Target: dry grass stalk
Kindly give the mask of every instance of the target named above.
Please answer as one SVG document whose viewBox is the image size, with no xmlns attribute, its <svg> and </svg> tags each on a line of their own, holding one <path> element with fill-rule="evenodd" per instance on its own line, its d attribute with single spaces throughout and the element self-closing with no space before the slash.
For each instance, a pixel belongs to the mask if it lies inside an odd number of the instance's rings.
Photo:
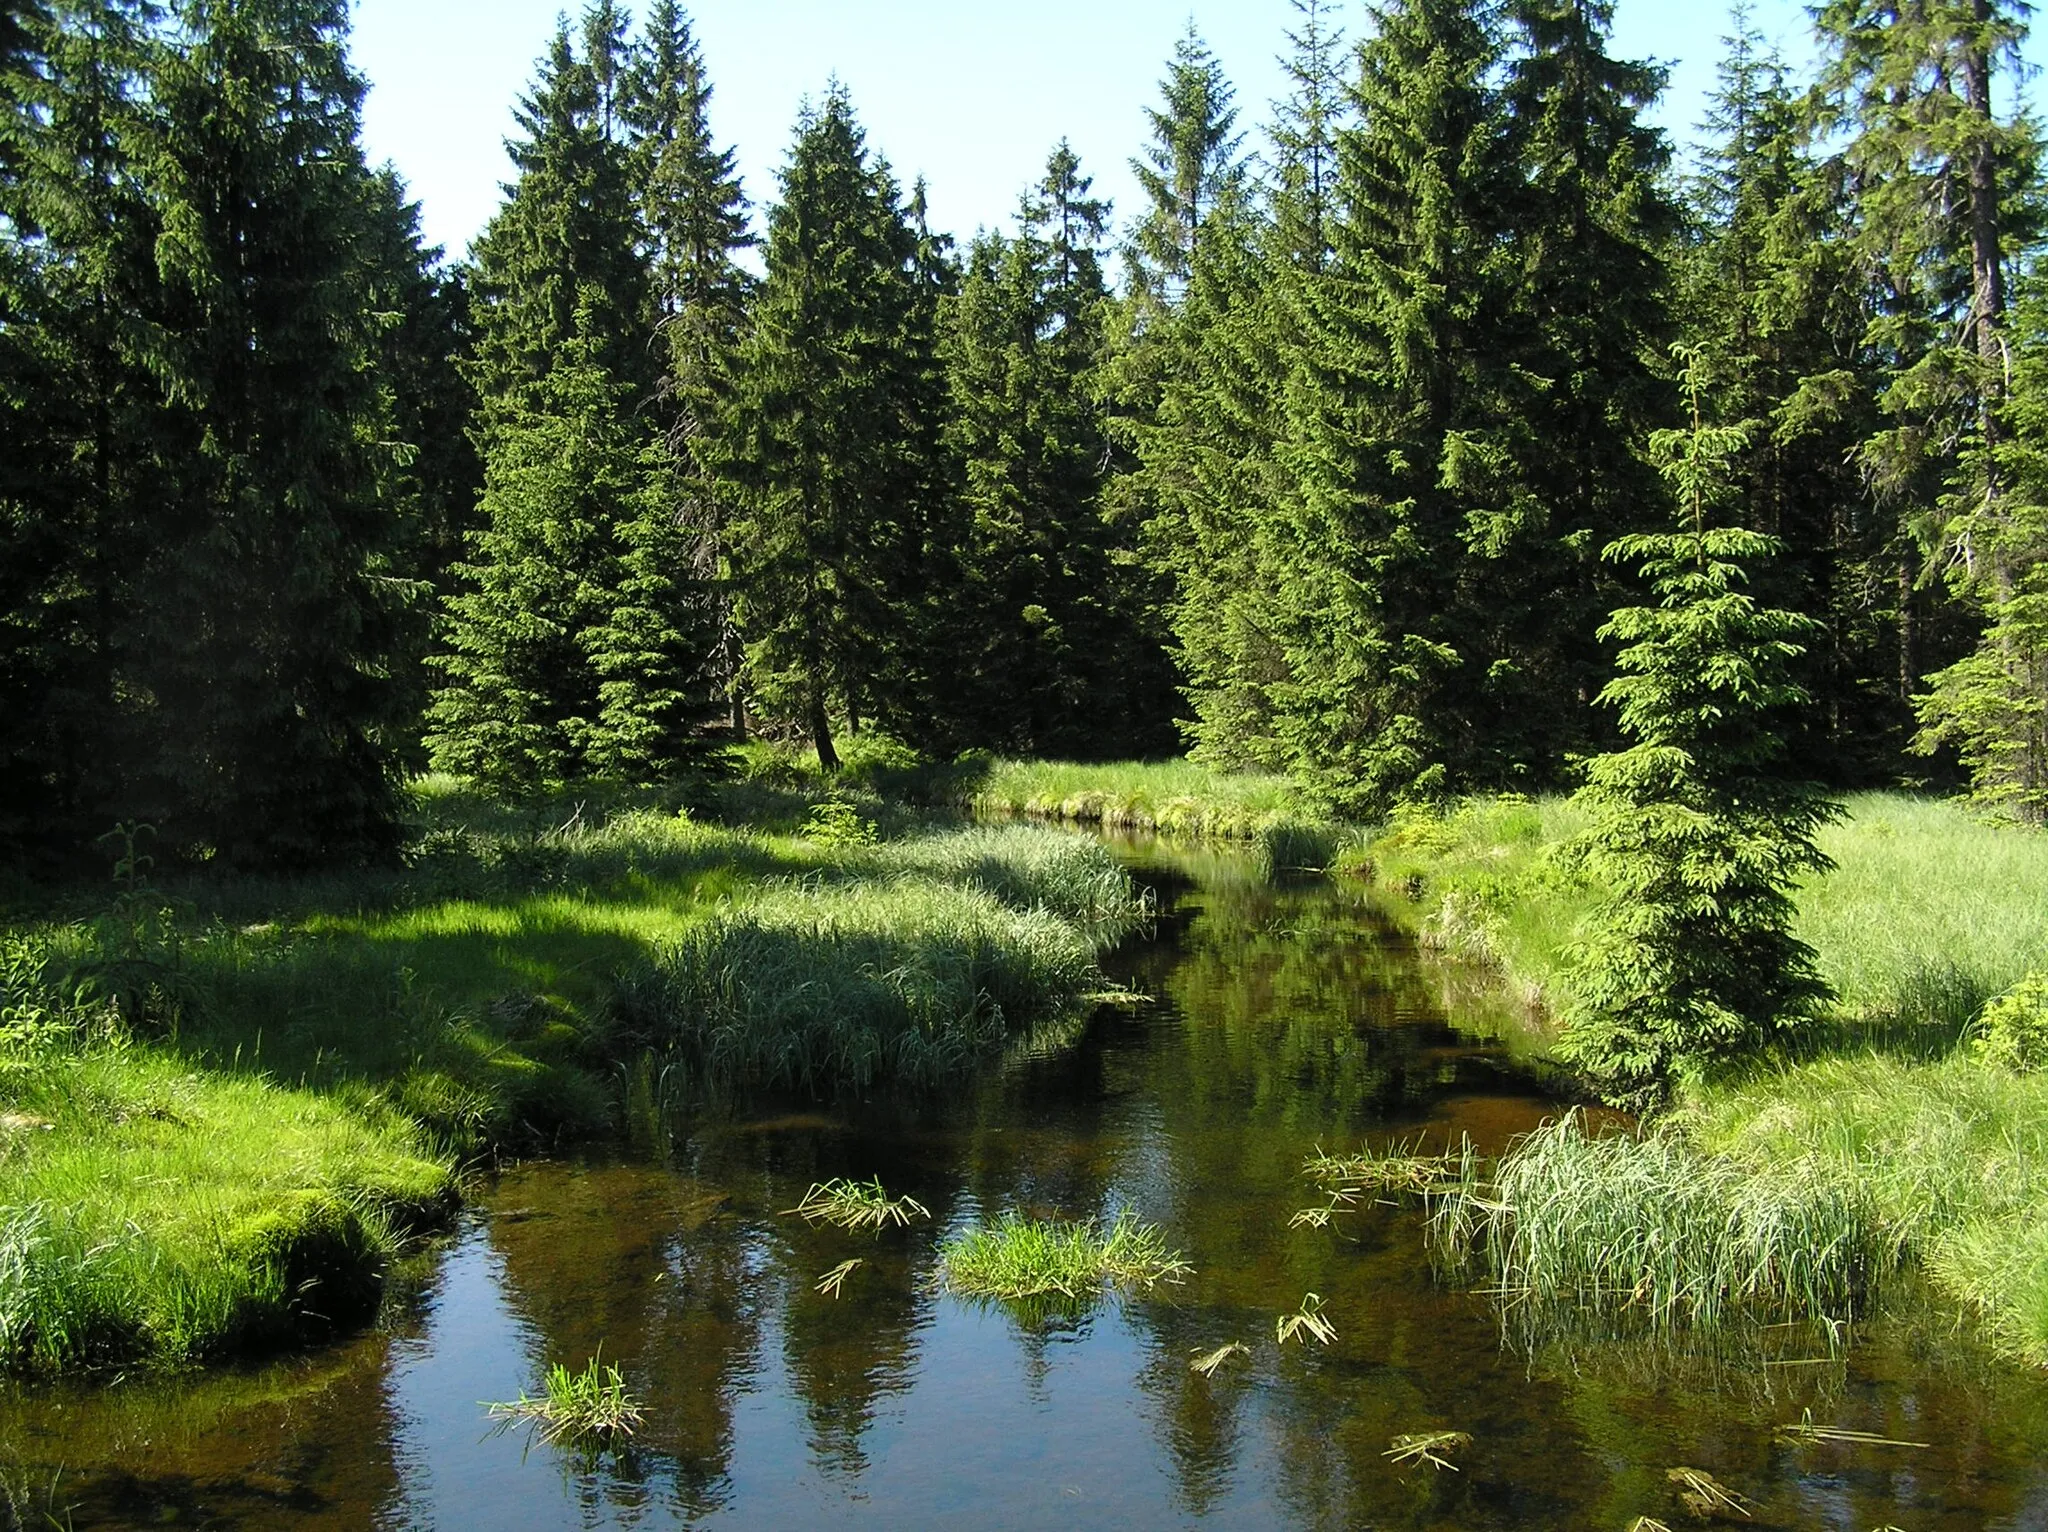
<svg viewBox="0 0 2048 1532">
<path fill-rule="evenodd" d="M 845 1281 L 855 1269 L 865 1263 L 861 1258 L 853 1258 L 839 1264 L 823 1275 L 815 1285 L 815 1290 L 821 1294 L 837 1299 Z"/>
<path fill-rule="evenodd" d="M 1873 1433 L 1814 1424 L 1810 1411 L 1804 1411 L 1801 1422 L 1780 1425 L 1775 1433 L 1778 1441 L 1787 1445 L 1810 1445 L 1824 1443 L 1833 1443 L 1925 1449 L 1929 1443 L 1887 1438 Z"/>
<path fill-rule="evenodd" d="M 1299 1310 L 1295 1314 L 1279 1316 L 1276 1323 L 1276 1332 L 1279 1343 L 1284 1344 L 1305 1334 L 1326 1346 L 1336 1338 L 1336 1329 L 1323 1313 L 1323 1299 L 1316 1293 L 1310 1292 L 1305 1295 Z"/>
<path fill-rule="evenodd" d="M 798 1205 L 783 1212 L 798 1215 L 813 1223 L 825 1222 L 846 1230 L 871 1229 L 878 1232 L 889 1225 L 906 1226 L 915 1218 L 930 1217 L 928 1210 L 910 1197 L 889 1198 L 878 1177 L 866 1182 L 841 1178 L 813 1184 Z"/>
<path fill-rule="evenodd" d="M 1427 1463 L 1439 1470 L 1459 1471 L 1447 1455 L 1471 1445 L 1473 1438 L 1469 1433 L 1458 1431 L 1435 1431 L 1398 1435 L 1393 1438 L 1387 1451 L 1382 1454 L 1400 1465 Z"/>
<path fill-rule="evenodd" d="M 1731 1511 L 1745 1518 L 1750 1518 L 1752 1502 L 1740 1494 L 1725 1487 L 1704 1471 L 1689 1467 L 1675 1467 L 1667 1470 L 1667 1479 L 1677 1487 L 1680 1503 L 1698 1519 L 1713 1519 Z"/>
<path fill-rule="evenodd" d="M 1241 1342 L 1234 1341 L 1225 1344 L 1206 1354 L 1198 1354 L 1190 1364 L 1191 1370 L 1205 1377 L 1212 1377 L 1225 1361 L 1237 1355 L 1250 1356 L 1250 1348 Z"/>
</svg>

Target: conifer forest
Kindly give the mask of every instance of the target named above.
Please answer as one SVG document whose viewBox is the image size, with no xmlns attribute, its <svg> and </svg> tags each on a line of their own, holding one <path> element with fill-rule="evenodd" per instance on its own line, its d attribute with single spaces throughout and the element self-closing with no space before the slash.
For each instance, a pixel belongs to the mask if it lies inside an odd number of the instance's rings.
<svg viewBox="0 0 2048 1532">
<path fill-rule="evenodd" d="M 239 1485 L 308 1429 L 272 1373 L 220 1377 L 198 1363 L 290 1353 L 351 1379 L 431 1330 L 474 1251 L 525 1328 L 449 1418 L 473 1487 L 520 1475 L 479 1420 L 566 1466 L 498 1525 L 627 1512 L 656 1479 L 675 1523 L 851 1524 L 842 1479 L 904 1526 L 940 1515 L 890 1475 L 924 1460 L 867 1432 L 887 1396 L 915 1418 L 949 1325 L 1148 1347 L 1098 1454 L 1159 1459 L 1160 1500 L 1046 1500 L 996 1468 L 972 1469 L 1014 1525 L 1637 1526 L 1741 1512 L 1760 1526 L 2028 1526 L 2043 1507 L 2026 1465 L 2048 1442 L 2048 136 L 2028 105 L 2025 0 L 1816 0 L 1809 52 L 1788 60 L 1737 0 L 1696 133 L 1658 126 L 1668 70 L 1615 49 L 1613 0 L 1291 0 L 1274 8 L 1284 99 L 1247 100 L 1190 19 L 1130 116 L 1137 205 L 1113 205 L 1065 138 L 998 228 L 943 230 L 837 78 L 816 81 L 763 188 L 713 128 L 719 65 L 678 0 L 590 0 L 534 42 L 497 209 L 466 252 L 430 246 L 405 180 L 367 156 L 348 0 L 0 0 L 0 1372 L 0 1525 L 126 1526 L 172 1504 L 232 1526 L 279 1525 Z M 787 1501 L 750 1474 L 743 1396 L 774 1333 L 825 1501 Z M 337 1414 L 330 1439 L 389 1454 L 380 1524 L 463 1524 L 401 1468 L 426 1450 Z M 960 1383 L 933 1404 L 977 1442 L 1033 1431 Z M 149 1440 L 151 1408 L 242 1424 Z M 1399 1383 L 1384 1326 L 1437 1350 Z M 156 1405 L 99 1381 L 174 1369 Z M 1631 1390 L 1654 1374 L 1672 1418 L 1653 1430 Z M 1868 1456 L 1932 1454 L 1910 1491 Z"/>
</svg>

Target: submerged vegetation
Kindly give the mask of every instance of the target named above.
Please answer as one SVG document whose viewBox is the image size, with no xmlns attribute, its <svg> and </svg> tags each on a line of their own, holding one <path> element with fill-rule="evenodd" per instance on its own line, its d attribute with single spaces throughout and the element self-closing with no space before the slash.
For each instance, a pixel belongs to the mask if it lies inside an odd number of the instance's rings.
<svg viewBox="0 0 2048 1532">
<path fill-rule="evenodd" d="M 1179 1254 L 1168 1247 L 1160 1231 L 1125 1211 L 1104 1227 L 1086 1222 L 1036 1221 L 1010 1214 L 992 1226 L 970 1229 L 948 1240 L 941 1251 L 945 1286 L 965 1297 L 1014 1302 L 1061 1300 L 1053 1306 L 1090 1304 L 1105 1286 L 1125 1291 L 1183 1282 L 1192 1270 Z"/>
</svg>

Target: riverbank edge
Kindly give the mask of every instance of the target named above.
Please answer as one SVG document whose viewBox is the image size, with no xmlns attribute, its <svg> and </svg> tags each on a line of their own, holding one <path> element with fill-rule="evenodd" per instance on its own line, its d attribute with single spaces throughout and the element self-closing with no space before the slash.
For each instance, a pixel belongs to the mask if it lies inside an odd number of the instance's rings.
<svg viewBox="0 0 2048 1532">
<path fill-rule="evenodd" d="M 466 1170 L 501 1157 L 662 1131 L 690 1097 L 686 1027 L 673 1015 L 622 1026 L 611 998 L 628 974 L 583 975 L 579 990 L 451 994 L 435 987 L 430 950 L 499 921 L 506 949 L 532 934 L 557 943 L 572 916 L 603 938 L 562 966 L 581 969 L 637 948 L 631 972 L 659 974 L 659 954 L 681 938 L 743 964 L 764 931 L 807 957 L 792 977 L 807 985 L 838 960 L 872 1014 L 930 992 L 980 1020 L 954 1051 L 964 1059 L 1007 1031 L 1077 1009 L 1099 982 L 1092 959 L 1140 916 L 1128 877 L 1110 862 L 1122 899 L 1062 836 L 1050 861 L 1006 849 L 1001 830 L 882 839 L 870 818 L 814 811 L 838 795 L 731 784 L 728 804 L 770 827 L 709 825 L 630 795 L 613 816 L 578 803 L 579 826 L 564 833 L 560 805 L 529 815 L 514 835 L 480 836 L 473 797 L 454 815 L 435 811 L 467 790 L 429 783 L 408 869 L 377 884 L 277 891 L 316 907 L 283 919 L 218 891 L 209 924 L 188 907 L 203 886 L 148 891 L 163 913 L 0 921 L 0 1033 L 0 1364 L 34 1375 L 215 1361 L 307 1340 L 372 1313 L 390 1263 L 453 1216 Z M 989 984 L 1031 1007 L 1032 1016 L 988 1015 L 977 997 Z M 79 985 L 125 952 L 127 989 Z M 830 1088 L 817 1078 L 775 1084 Z"/>
<path fill-rule="evenodd" d="M 1722 1078 L 1682 1080 L 1674 1106 L 1647 1128 L 1663 1154 L 1676 1142 L 1737 1199 L 1759 1207 L 1800 1187 L 1837 1186 L 1858 1200 L 1871 1277 L 1910 1261 L 1940 1298 L 1974 1318 L 1997 1351 L 2027 1365 L 2048 1365 L 2048 1089 L 2048 1076 L 1991 1062 L 1974 1039 L 1985 1005 L 2048 966 L 2048 835 L 1988 824 L 1955 805 L 1896 794 L 1858 794 L 1824 842 L 1838 869 L 1799 892 L 1800 927 L 1839 992 L 1833 1012 L 1777 1054 Z M 1496 967 L 1535 1011 L 1556 1012 L 1568 995 L 1571 947 L 1580 921 L 1599 899 L 1565 849 L 1580 823 L 1568 800 L 1495 797 L 1402 816 L 1339 856 L 1338 868 L 1383 890 L 1391 913 L 1426 945 Z M 1579 1199 L 1519 1209 L 1520 1217 L 1558 1220 L 1548 1237 L 1570 1239 Z"/>
</svg>

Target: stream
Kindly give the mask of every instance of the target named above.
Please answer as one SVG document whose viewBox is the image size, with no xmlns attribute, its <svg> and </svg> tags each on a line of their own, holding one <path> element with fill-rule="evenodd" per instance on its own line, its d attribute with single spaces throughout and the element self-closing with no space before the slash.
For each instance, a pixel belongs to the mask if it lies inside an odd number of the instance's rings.
<svg viewBox="0 0 2048 1532">
<path fill-rule="evenodd" d="M 2048 1379 L 1991 1363 L 1955 1326 L 1905 1302 L 1836 1340 L 1810 1327 L 1681 1352 L 1626 1338 L 1524 1339 L 1488 1296 L 1431 1271 L 1416 1210 L 1371 1206 L 1314 1229 L 1289 1220 L 1321 1199 L 1301 1174 L 1313 1150 L 1471 1138 L 1489 1154 L 1561 1109 L 1518 1063 L 1510 1008 L 1480 980 L 1415 951 L 1359 889 L 1312 878 L 1269 885 L 1242 855 L 1129 842 L 1118 850 L 1160 897 L 1158 924 L 1105 959 L 1110 977 L 1152 998 L 1097 1012 L 1079 1036 L 1023 1049 L 935 1101 L 762 1105 L 695 1127 L 664 1156 L 531 1162 L 492 1178 L 447 1237 L 408 1268 L 374 1329 L 306 1354 L 250 1367 L 0 1393 L 0 1527 L 421 1528 L 1133 1528 L 1626 1529 L 1641 1515 L 1684 1525 L 1670 1469 L 1694 1467 L 1751 1502 L 1745 1527 L 1915 1531 L 2048 1528 Z M 1033 1216 L 1108 1217 L 1125 1208 L 1158 1225 L 1194 1268 L 1187 1281 L 1048 1320 L 938 1292 L 937 1247 L 949 1233 L 1014 1209 Z M 491 1430 L 481 1403 L 533 1390 L 550 1361 L 578 1365 L 601 1347 L 646 1405 L 630 1448 L 594 1459 Z M 784 1212 L 818 1179 L 876 1176 L 934 1216 L 880 1236 L 809 1226 Z M 1274 1323 L 1314 1292 L 1338 1332 L 1329 1345 L 1277 1343 Z M 1447 1470 L 1389 1459 L 1397 1434 L 1469 1432 Z M 1778 1431 L 1810 1420 L 1921 1446 L 1788 1442 Z M 1249 1348 L 1204 1378 L 1189 1360 L 1233 1340 Z M 859 1256 L 837 1299 L 815 1290 L 824 1272 Z"/>
</svg>

